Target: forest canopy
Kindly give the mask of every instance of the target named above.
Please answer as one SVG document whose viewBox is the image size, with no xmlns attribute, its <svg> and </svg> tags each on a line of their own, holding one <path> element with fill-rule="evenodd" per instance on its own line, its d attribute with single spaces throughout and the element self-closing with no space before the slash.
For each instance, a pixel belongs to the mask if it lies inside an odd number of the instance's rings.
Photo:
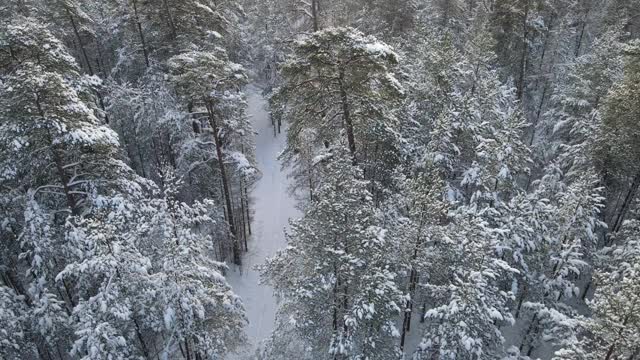
<svg viewBox="0 0 640 360">
<path fill-rule="evenodd" d="M 2 0 L 0 7 L 0 359 L 158 359 L 316 359 L 321 360 L 640 359 L 640 0 Z M 300 216 L 265 225 L 264 213 L 294 213 L 285 197 L 293 199 Z M 276 318 L 264 324 L 253 316 L 271 306 Z M 266 326 L 271 334 L 265 339 L 248 336 L 256 326 Z M 267 298 L 240 297 L 261 286 L 269 290 Z M 264 99 L 267 107 L 257 109 L 254 99 Z M 278 252 L 253 251 L 276 246 Z"/>
</svg>

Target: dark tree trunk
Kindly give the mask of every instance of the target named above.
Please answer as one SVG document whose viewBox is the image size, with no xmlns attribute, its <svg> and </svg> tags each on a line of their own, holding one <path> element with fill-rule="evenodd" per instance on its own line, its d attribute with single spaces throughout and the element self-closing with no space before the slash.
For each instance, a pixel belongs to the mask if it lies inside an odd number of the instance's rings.
<svg viewBox="0 0 640 360">
<path fill-rule="evenodd" d="M 249 202 L 248 191 L 245 183 L 244 191 L 245 201 L 245 208 L 247 221 L 248 235 L 252 235 L 251 223 L 250 210 L 250 206 Z"/>
<path fill-rule="evenodd" d="M 221 177 L 223 189 L 228 216 L 228 222 L 233 239 L 232 239 L 234 263 L 237 265 L 241 265 L 241 260 L 236 228 L 233 215 L 233 208 L 231 202 L 229 186 L 223 159 L 223 157 L 219 135 L 219 129 L 215 120 L 213 108 L 209 100 L 206 104 L 209 120 L 212 130 Z"/>
<path fill-rule="evenodd" d="M 538 317 L 538 313 L 536 312 L 532 318 L 531 322 L 530 322 L 526 332 L 519 348 L 519 349 L 521 353 L 525 345 L 529 345 L 530 341 L 529 340 L 529 336 L 536 325 L 536 322 Z M 529 350 L 530 352 L 531 350 L 531 346 Z"/>
<path fill-rule="evenodd" d="M 168 6 L 167 0 L 163 0 L 163 4 L 164 8 L 167 18 L 167 20 L 170 26 L 171 30 L 171 39 L 174 40 L 177 38 L 177 31 L 173 16 L 171 13 L 169 5 Z"/>
<path fill-rule="evenodd" d="M 415 290 L 417 282 L 417 272 L 413 267 L 411 270 L 409 284 L 409 296 L 411 297 L 407 302 L 404 314 L 402 330 L 401 338 L 400 343 L 400 351 L 404 353 L 405 340 L 407 334 L 410 330 L 411 324 L 411 319 L 413 312 L 413 306 L 414 302 Z"/>
<path fill-rule="evenodd" d="M 63 6 L 68 17 L 73 29 L 73 31 L 84 59 L 87 66 L 87 71 L 90 76 L 94 76 L 94 71 L 92 67 L 86 50 L 83 44 L 73 15 L 67 6 Z M 96 90 L 96 96 L 97 94 L 99 104 L 105 115 L 104 119 L 106 124 L 110 123 L 109 122 L 109 118 L 106 112 L 106 109 L 102 95 Z"/>
<path fill-rule="evenodd" d="M 629 189 L 621 207 L 618 213 L 615 221 L 610 231 L 614 234 L 617 233 L 620 229 L 624 221 L 625 215 L 634 199 L 638 188 L 640 185 L 640 171 L 633 179 Z"/>
<path fill-rule="evenodd" d="M 352 157 L 353 163 L 355 165 L 357 164 L 356 147 L 353 124 L 351 119 L 347 93 L 345 88 L 344 79 L 344 70 L 341 69 L 339 75 L 339 79 L 341 102 L 344 122 L 346 130 L 349 149 Z"/>
<path fill-rule="evenodd" d="M 311 9 L 313 24 L 313 31 L 315 32 L 319 31 L 319 0 L 312 0 L 311 5 Z"/>
<path fill-rule="evenodd" d="M 93 76 L 94 74 L 93 69 L 85 48 L 83 44 L 73 15 L 67 6 L 64 6 L 65 11 L 69 19 L 73 29 L 73 31 L 86 64 L 89 75 Z"/>
<path fill-rule="evenodd" d="M 149 352 L 146 344 L 143 338 L 140 327 L 137 320 L 135 319 L 134 318 L 134 322 L 136 330 L 136 334 L 141 346 L 141 349 L 145 358 L 147 359 L 151 358 L 149 356 Z"/>
<path fill-rule="evenodd" d="M 585 13 L 584 18 L 581 22 L 581 28 L 579 33 L 577 36 L 576 40 L 575 57 L 577 58 L 580 54 L 580 52 L 587 23 L 588 19 L 588 16 L 591 9 L 591 5 L 586 9 Z"/>
<path fill-rule="evenodd" d="M 521 311 L 522 305 L 526 297 L 527 291 L 527 287 L 526 283 L 524 283 L 522 292 L 519 299 L 515 315 L 514 314 L 515 319 L 518 319 Z"/>
<path fill-rule="evenodd" d="M 526 0 L 525 4 L 525 8 L 523 16 L 522 27 L 523 25 L 522 46 L 523 46 L 520 59 L 519 68 L 519 73 L 517 91 L 517 98 L 522 100 L 525 86 L 526 63 L 528 52 L 528 28 L 527 21 L 529 13 L 530 0 Z"/>
<path fill-rule="evenodd" d="M 142 27 L 137 8 L 137 0 L 132 0 L 134 12 L 134 15 L 138 32 L 140 39 L 146 66 L 148 69 L 149 65 L 149 59 L 144 34 L 142 30 Z"/>
<path fill-rule="evenodd" d="M 415 299 L 415 292 L 418 280 L 418 273 L 415 266 L 415 263 L 418 257 L 419 250 L 422 246 L 422 237 L 420 236 L 425 222 L 425 208 L 423 204 L 421 207 L 422 208 L 420 222 L 417 230 L 418 232 L 415 243 L 411 260 L 412 265 L 410 274 L 408 292 L 410 297 L 406 304 L 404 315 L 400 346 L 400 350 L 404 353 L 404 349 L 406 334 L 410 331 L 411 325 L 411 320 Z"/>
</svg>

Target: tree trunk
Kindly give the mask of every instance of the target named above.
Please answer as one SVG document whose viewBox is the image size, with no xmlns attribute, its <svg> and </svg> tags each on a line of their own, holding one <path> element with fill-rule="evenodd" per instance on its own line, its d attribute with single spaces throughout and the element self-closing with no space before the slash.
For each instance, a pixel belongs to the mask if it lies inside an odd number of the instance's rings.
<svg viewBox="0 0 640 360">
<path fill-rule="evenodd" d="M 605 357 L 604 360 L 609 360 L 613 354 L 615 349 L 615 343 L 613 343 L 609 348 Z"/>
<path fill-rule="evenodd" d="M 136 334 L 141 346 L 141 349 L 145 358 L 149 360 L 149 352 L 146 344 L 144 341 L 142 336 L 140 327 L 137 320 L 133 319 L 135 326 L 136 330 Z"/>
<path fill-rule="evenodd" d="M 171 36 L 172 40 L 175 40 L 177 36 L 177 31 L 173 17 L 171 13 L 170 8 L 166 0 L 163 0 L 163 4 L 167 19 L 171 29 Z"/>
<path fill-rule="evenodd" d="M 245 199 L 245 200 L 247 224 L 248 232 L 249 235 L 252 235 L 251 223 L 250 210 L 250 206 L 249 202 L 248 191 L 245 183 L 244 193 Z"/>
<path fill-rule="evenodd" d="M 244 175 L 242 174 L 240 178 L 241 183 L 240 189 L 241 203 L 244 202 L 244 209 L 243 216 L 246 216 L 246 224 L 249 236 L 252 234 L 251 228 L 250 207 L 249 198 L 248 194 L 247 187 Z M 244 154 L 245 151 L 244 144 L 244 137 L 241 146 L 241 150 Z M 246 243 L 246 235 L 245 237 L 245 245 L 247 252 L 248 250 Z"/>
<path fill-rule="evenodd" d="M 248 209 L 248 205 L 246 205 L 244 194 L 244 175 L 240 175 L 240 189 L 239 187 L 240 195 L 240 216 L 242 224 L 243 233 L 244 247 L 245 251 L 248 251 L 247 237 Z"/>
<path fill-rule="evenodd" d="M 189 339 L 185 340 L 186 359 L 189 360 L 191 360 L 191 354 L 188 340 Z"/>
<path fill-rule="evenodd" d="M 526 281 L 523 285 L 523 289 L 519 299 L 515 315 L 514 314 L 515 319 L 518 319 L 521 311 L 522 305 L 526 297 L 527 292 L 527 288 Z"/>
<path fill-rule="evenodd" d="M 538 313 L 536 312 L 532 318 L 531 322 L 530 322 L 526 332 L 519 348 L 519 350 L 521 353 L 525 345 L 529 345 L 530 341 L 529 340 L 529 336 L 531 332 L 533 329 L 538 317 Z"/>
<path fill-rule="evenodd" d="M 85 48 L 83 44 L 74 18 L 68 7 L 65 4 L 64 8 L 67 15 L 69 19 L 71 24 L 76 38 L 87 67 L 89 75 L 93 76 L 94 74 L 90 61 Z"/>
<path fill-rule="evenodd" d="M 405 309 L 400 344 L 400 351 L 404 354 L 404 349 L 406 336 L 410 329 L 413 310 L 414 294 L 416 286 L 417 280 L 417 272 L 413 267 L 411 270 L 409 284 L 409 294 L 410 298 L 407 302 Z"/>
<path fill-rule="evenodd" d="M 69 19 L 72 26 L 73 30 L 75 36 L 82 54 L 87 66 L 87 70 L 89 75 L 93 77 L 94 73 L 92 66 L 85 48 L 83 44 L 73 15 L 67 6 L 64 6 L 65 11 Z M 105 123 L 109 124 L 109 118 L 106 112 L 106 108 L 101 94 L 96 90 L 96 94 L 98 98 L 99 104 L 101 108 L 105 113 Z"/>
<path fill-rule="evenodd" d="M 211 105 L 210 101 L 206 101 L 206 105 L 209 122 L 212 128 L 213 135 L 222 181 L 224 197 L 225 197 L 225 202 L 228 214 L 228 222 L 232 238 L 234 263 L 237 265 L 241 265 L 240 251 L 237 237 L 237 233 L 233 216 L 233 210 L 231 202 L 228 180 L 224 164 L 223 157 L 219 135 L 219 129 L 216 123 L 212 105 Z"/>
<path fill-rule="evenodd" d="M 333 305 L 332 324 L 332 328 L 334 333 L 337 331 L 338 327 L 338 303 L 339 305 L 338 296 L 339 279 L 338 274 L 337 267 L 334 263 L 334 271 L 335 283 L 333 289 Z"/>
<path fill-rule="evenodd" d="M 634 177 L 620 210 L 617 215 L 616 219 L 610 231 L 614 234 L 617 233 L 620 229 L 624 221 L 625 216 L 628 209 L 635 198 L 635 195 L 640 184 L 640 172 L 638 172 L 635 177 Z"/>
<path fill-rule="evenodd" d="M 411 259 L 411 268 L 408 291 L 410 297 L 406 304 L 404 315 L 400 345 L 400 349 L 404 354 L 404 349 L 406 334 L 410 331 L 411 323 L 411 319 L 413 311 L 415 292 L 418 280 L 418 274 L 415 266 L 415 262 L 418 257 L 418 252 L 422 245 L 422 239 L 420 235 L 424 225 L 424 214 L 425 208 L 423 204 L 421 214 L 420 223 L 417 230 L 418 232 L 414 246 L 413 253 Z"/>
<path fill-rule="evenodd" d="M 582 300 L 584 301 L 586 297 L 587 296 L 591 286 L 592 286 L 593 280 L 594 279 L 590 279 L 590 280 L 587 284 L 582 294 L 581 299 Z"/>
<path fill-rule="evenodd" d="M 138 32 L 140 39 L 143 52 L 145 60 L 146 67 L 149 68 L 149 60 L 147 51 L 145 38 L 143 33 L 141 23 L 138 12 L 137 7 L 137 0 L 132 0 L 134 12 L 134 15 Z"/>
<path fill-rule="evenodd" d="M 536 116 L 534 124 L 532 124 L 532 132 L 529 141 L 529 146 L 531 147 L 534 141 L 536 133 L 536 128 L 539 121 L 546 97 L 547 93 L 548 86 L 548 82 L 546 80 L 544 83 L 543 90 L 538 108 L 536 112 Z"/>
<path fill-rule="evenodd" d="M 529 5 L 530 0 L 526 0 L 525 7 L 522 24 L 523 28 L 522 43 L 523 48 L 521 54 L 519 66 L 519 76 L 517 90 L 517 98 L 522 99 L 524 91 L 524 87 L 526 68 L 526 61 L 528 53 L 528 43 L 527 45 L 528 37 L 528 30 L 527 21 L 529 13 Z"/>
<path fill-rule="evenodd" d="M 311 4 L 311 8 L 313 24 L 313 31 L 315 32 L 319 31 L 319 0 L 312 0 Z"/>
<path fill-rule="evenodd" d="M 616 337 L 609 348 L 604 360 L 608 360 L 612 358 L 615 349 L 618 341 L 619 341 L 622 336 L 623 330 L 631 316 L 635 314 L 635 302 L 632 307 L 630 312 L 626 315 L 622 323 L 622 327 L 620 328 Z"/>
<path fill-rule="evenodd" d="M 350 116 L 350 110 L 348 100 L 348 98 L 344 84 L 344 70 L 341 69 L 339 75 L 339 79 L 341 102 L 344 122 L 347 134 L 348 145 L 352 158 L 353 164 L 357 165 L 356 147 L 352 120 Z"/>
<path fill-rule="evenodd" d="M 73 215 L 78 215 L 79 213 L 76 200 L 74 196 L 71 192 L 69 185 L 69 179 L 64 169 L 61 151 L 59 148 L 54 146 L 52 149 L 52 152 L 55 164 L 59 179 L 62 184 L 63 188 L 67 201 L 67 205 L 70 209 Z"/>
<path fill-rule="evenodd" d="M 581 29 L 576 39 L 575 57 L 577 58 L 579 56 L 585 31 L 586 25 L 588 20 L 588 16 L 591 9 L 590 5 L 586 10 L 585 13 L 584 18 L 581 23 Z"/>
</svg>

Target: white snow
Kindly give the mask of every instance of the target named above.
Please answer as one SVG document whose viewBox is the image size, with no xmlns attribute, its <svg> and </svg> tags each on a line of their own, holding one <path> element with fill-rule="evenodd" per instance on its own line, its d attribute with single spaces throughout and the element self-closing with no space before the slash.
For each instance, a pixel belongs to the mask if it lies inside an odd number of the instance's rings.
<svg viewBox="0 0 640 360">
<path fill-rule="evenodd" d="M 294 200 L 288 193 L 289 181 L 285 170 L 283 171 L 277 157 L 285 146 L 285 133 L 274 137 L 272 125 L 266 110 L 267 104 L 257 88 L 248 88 L 248 114 L 256 131 L 256 152 L 257 164 L 262 176 L 252 193 L 254 214 L 252 220 L 253 235 L 248 244 L 249 249 L 243 258 L 242 269 L 235 268 L 228 274 L 227 279 L 236 294 L 242 298 L 249 322 L 246 331 L 250 343 L 236 355 L 251 357 L 261 341 L 269 337 L 274 325 L 277 304 L 271 287 L 259 284 L 259 274 L 253 267 L 263 263 L 266 258 L 275 254 L 277 250 L 285 247 L 284 229 L 288 226 L 288 220 L 299 216 Z"/>
</svg>

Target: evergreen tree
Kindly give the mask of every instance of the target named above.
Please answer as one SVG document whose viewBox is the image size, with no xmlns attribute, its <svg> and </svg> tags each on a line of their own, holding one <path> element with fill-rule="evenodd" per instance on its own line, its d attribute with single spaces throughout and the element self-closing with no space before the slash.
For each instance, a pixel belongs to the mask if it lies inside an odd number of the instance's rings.
<svg viewBox="0 0 640 360">
<path fill-rule="evenodd" d="M 638 246 L 639 222 L 635 219 L 626 222 L 616 237 L 616 243 L 602 252 L 602 264 L 596 271 L 595 276 L 597 287 L 593 299 L 588 302 L 589 306 L 593 313 L 590 318 L 582 318 L 581 324 L 583 337 L 578 341 L 569 344 L 564 348 L 556 353 L 558 359 L 600 359 L 633 358 L 640 352 L 640 320 L 638 316 L 640 279 L 639 272 L 640 251 Z"/>
<path fill-rule="evenodd" d="M 283 110 L 281 116 L 291 124 L 288 134 L 288 143 L 283 157 L 299 166 L 305 166 L 295 157 L 300 148 L 312 146 L 318 151 L 323 147 L 335 145 L 338 139 L 345 137 L 354 164 L 359 163 L 365 170 L 367 178 L 375 181 L 375 188 L 380 189 L 379 183 L 389 182 L 390 173 L 385 173 L 398 158 L 401 140 L 398 135 L 399 122 L 394 110 L 400 103 L 404 90 L 393 74 L 393 68 L 398 61 L 397 55 L 389 46 L 350 28 L 330 28 L 301 38 L 295 42 L 293 53 L 282 67 L 284 83 L 273 98 L 276 108 Z M 309 139 L 309 134 L 315 138 Z"/>
<path fill-rule="evenodd" d="M 232 238 L 234 263 L 241 264 L 239 234 L 235 223 L 230 190 L 230 182 L 225 164 L 225 142 L 229 140 L 229 133 L 235 130 L 241 130 L 233 126 L 238 114 L 242 114 L 238 105 L 242 106 L 241 95 L 239 87 L 246 81 L 242 66 L 229 61 L 226 52 L 218 47 L 215 51 L 192 51 L 174 56 L 169 60 L 168 65 L 172 72 L 172 82 L 176 87 L 176 91 L 187 99 L 192 104 L 204 107 L 215 149 L 222 185 L 228 223 Z"/>
<path fill-rule="evenodd" d="M 309 353 L 316 359 L 388 359 L 397 355 L 396 337 L 400 335 L 394 322 L 400 311 L 402 295 L 395 283 L 396 275 L 394 263 L 386 255 L 387 249 L 395 247 L 394 240 L 386 236 L 386 231 L 380 227 L 380 215 L 373 205 L 371 195 L 367 190 L 367 182 L 362 180 L 360 170 L 352 166 L 346 149 L 335 148 L 331 159 L 327 163 L 322 175 L 327 179 L 319 188 L 317 195 L 302 219 L 293 223 L 288 238 L 289 246 L 269 260 L 263 269 L 263 277 L 283 299 L 277 319 L 280 325 L 293 327 L 297 335 L 309 349 Z"/>
<path fill-rule="evenodd" d="M 433 306 L 425 314 L 426 325 L 424 335 L 416 354 L 418 360 L 434 356 L 445 359 L 497 358 L 503 353 L 502 346 L 504 339 L 499 326 L 511 324 L 515 322 L 508 306 L 513 299 L 513 294 L 502 289 L 501 282 L 514 276 L 518 271 L 499 258 L 495 251 L 497 244 L 497 234 L 473 207 L 462 207 L 449 213 L 449 223 L 442 238 L 438 239 L 437 247 L 446 260 L 446 270 L 431 270 L 447 274 L 443 282 L 433 281 L 428 285 Z"/>
</svg>

